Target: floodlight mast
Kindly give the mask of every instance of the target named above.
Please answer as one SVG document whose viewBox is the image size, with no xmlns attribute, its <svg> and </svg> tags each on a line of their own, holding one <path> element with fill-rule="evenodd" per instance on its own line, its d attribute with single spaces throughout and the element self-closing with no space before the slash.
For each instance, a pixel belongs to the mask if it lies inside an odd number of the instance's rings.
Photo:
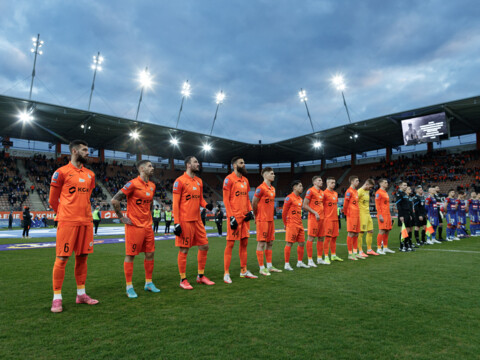
<svg viewBox="0 0 480 360">
<path fill-rule="evenodd" d="M 222 104 L 225 97 L 225 95 L 223 92 L 223 90 L 220 91 L 220 92 L 216 94 L 216 101 L 217 105 L 213 121 L 210 133 L 211 136 L 213 131 L 213 130 L 216 120 L 218 112 L 219 106 Z"/>
<path fill-rule="evenodd" d="M 177 119 L 176 128 L 178 128 L 178 126 L 182 110 L 183 110 L 183 104 L 186 97 L 187 99 L 190 95 L 191 94 L 190 89 L 190 85 L 187 79 L 186 82 L 183 84 L 181 93 L 182 95 L 182 99 L 181 104 L 178 115 Z"/>
<path fill-rule="evenodd" d="M 101 70 L 101 68 L 100 66 L 103 61 L 103 59 L 100 55 L 100 52 L 98 52 L 96 56 L 93 56 L 93 60 L 92 69 L 94 69 L 93 81 L 92 82 L 90 97 L 89 98 L 88 111 L 90 111 L 91 102 L 94 89 L 95 82 L 97 70 Z"/>
<path fill-rule="evenodd" d="M 148 68 L 147 66 L 141 76 L 140 80 L 142 85 L 140 96 L 136 113 L 135 120 L 137 120 L 143 96 L 144 89 L 147 84 L 148 81 L 149 83 L 149 77 Z"/>
<path fill-rule="evenodd" d="M 331 82 L 334 87 L 339 91 L 341 92 L 345 109 L 346 109 L 348 119 L 350 124 L 352 123 L 351 120 L 348 108 L 344 94 L 343 90 L 344 91 L 346 87 L 344 79 L 342 75 L 336 75 L 332 77 Z"/>
<path fill-rule="evenodd" d="M 309 120 L 310 120 L 311 128 L 312 128 L 312 132 L 315 132 L 313 124 L 307 103 L 307 98 L 306 91 L 301 88 L 300 93 L 299 91 L 299 96 L 301 101 L 304 102 Z"/>
<path fill-rule="evenodd" d="M 30 51 L 34 53 L 34 62 L 33 66 L 31 84 L 29 94 L 29 100 L 31 100 L 33 87 L 34 79 L 36 72 L 35 73 L 36 65 L 37 55 L 41 55 L 43 52 L 40 50 L 39 52 L 39 48 L 43 46 L 44 41 L 40 41 L 40 34 L 38 34 L 36 39 L 32 37 L 33 44 L 35 48 L 30 49 L 32 50 Z"/>
</svg>

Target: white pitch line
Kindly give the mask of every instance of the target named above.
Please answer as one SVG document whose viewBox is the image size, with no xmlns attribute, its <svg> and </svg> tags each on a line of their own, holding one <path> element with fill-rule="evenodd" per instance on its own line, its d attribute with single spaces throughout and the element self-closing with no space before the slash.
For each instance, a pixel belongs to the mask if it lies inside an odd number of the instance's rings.
<svg viewBox="0 0 480 360">
<path fill-rule="evenodd" d="M 466 253 L 473 253 L 480 254 L 480 251 L 461 250 L 455 250 L 437 249 L 423 249 L 421 250 L 427 251 L 431 251 L 448 252 Z"/>
</svg>

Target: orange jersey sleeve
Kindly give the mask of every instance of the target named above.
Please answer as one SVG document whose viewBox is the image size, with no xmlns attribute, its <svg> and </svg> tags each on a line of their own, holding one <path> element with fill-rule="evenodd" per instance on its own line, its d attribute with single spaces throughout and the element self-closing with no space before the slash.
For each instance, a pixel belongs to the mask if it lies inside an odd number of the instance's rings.
<svg viewBox="0 0 480 360">
<path fill-rule="evenodd" d="M 91 210 L 90 196 L 93 188 L 95 188 L 95 176 L 92 171 L 82 166 L 80 169 L 70 163 L 60 168 L 53 174 L 50 186 L 54 188 L 61 188 L 58 200 L 57 217 L 58 222 L 68 222 L 77 225 L 89 225 L 93 220 Z M 51 201 L 55 203 L 56 198 Z M 54 194 L 59 192 L 56 190 Z"/>
<path fill-rule="evenodd" d="M 354 189 L 350 187 L 346 192 L 345 195 L 343 210 L 344 214 L 349 217 L 359 217 L 359 213 L 358 194 L 357 190 Z"/>
<path fill-rule="evenodd" d="M 324 194 L 323 202 L 324 204 L 325 219 L 333 220 L 337 220 L 338 219 L 337 208 L 338 199 L 338 195 L 335 191 L 331 191 L 327 189 L 323 192 Z"/>
<path fill-rule="evenodd" d="M 390 210 L 389 197 L 387 192 L 381 189 L 378 189 L 375 195 L 375 203 L 376 209 L 378 214 L 386 215 L 390 214 Z"/>
<path fill-rule="evenodd" d="M 323 199 L 324 195 L 322 190 L 318 190 L 314 187 L 311 187 L 307 192 L 305 198 L 309 200 L 309 207 L 311 208 L 319 214 L 321 220 L 324 218 L 324 212 Z M 309 217 L 316 218 L 314 217 L 316 216 L 309 212 Z"/>
<path fill-rule="evenodd" d="M 302 198 L 296 195 L 292 192 L 291 194 L 286 197 L 284 204 L 282 216 L 283 222 L 288 226 L 303 227 L 302 218 Z"/>
<path fill-rule="evenodd" d="M 179 223 L 181 221 L 197 221 L 201 219 L 200 214 L 200 206 L 206 206 L 206 202 L 203 198 L 203 184 L 201 179 L 197 177 L 192 178 L 185 173 L 175 180 L 173 187 L 174 204 L 173 212 L 175 223 Z"/>
<path fill-rule="evenodd" d="M 147 227 L 152 225 L 151 206 L 155 190 L 155 186 L 151 181 L 145 182 L 139 175 L 138 177 L 128 182 L 121 190 L 127 196 L 127 216 L 136 227 Z"/>
<path fill-rule="evenodd" d="M 273 221 L 274 219 L 275 190 L 274 186 L 268 186 L 263 182 L 256 190 L 254 196 L 259 199 L 258 203 L 257 208 L 256 220 L 261 221 Z"/>
</svg>

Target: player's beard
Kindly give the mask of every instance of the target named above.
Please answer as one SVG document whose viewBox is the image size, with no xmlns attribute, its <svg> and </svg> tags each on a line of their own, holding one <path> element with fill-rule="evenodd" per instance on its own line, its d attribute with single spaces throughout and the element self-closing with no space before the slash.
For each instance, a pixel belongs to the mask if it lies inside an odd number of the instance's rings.
<svg viewBox="0 0 480 360">
<path fill-rule="evenodd" d="M 196 176 L 200 174 L 201 174 L 202 170 L 202 168 L 200 164 L 195 170 L 192 167 L 192 171 Z"/>
<path fill-rule="evenodd" d="M 77 157 L 77 161 L 82 164 L 87 164 L 88 160 L 85 156 L 84 158 L 83 156 L 79 154 Z"/>
<path fill-rule="evenodd" d="M 246 176 L 248 174 L 246 168 L 244 167 L 237 167 L 237 170 L 241 175 Z"/>
</svg>

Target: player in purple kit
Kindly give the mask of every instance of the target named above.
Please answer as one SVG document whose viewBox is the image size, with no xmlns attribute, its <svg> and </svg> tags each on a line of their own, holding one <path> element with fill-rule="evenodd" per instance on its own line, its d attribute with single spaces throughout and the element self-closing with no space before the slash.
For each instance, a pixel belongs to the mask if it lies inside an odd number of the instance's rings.
<svg viewBox="0 0 480 360">
<path fill-rule="evenodd" d="M 468 211 L 467 203 L 465 199 L 465 194 L 463 191 L 459 191 L 458 195 L 458 199 L 456 200 L 457 206 L 457 234 L 458 238 L 463 238 L 468 236 L 466 230 L 466 214 Z"/>
<path fill-rule="evenodd" d="M 477 195 L 475 192 L 471 192 L 470 197 L 471 197 L 468 201 L 468 212 L 470 220 L 470 230 L 471 236 L 476 236 L 476 234 L 478 226 L 479 218 L 478 216 L 479 202 L 477 199 Z"/>
<path fill-rule="evenodd" d="M 457 223 L 457 205 L 455 197 L 455 192 L 452 188 L 448 191 L 448 195 L 445 200 L 445 204 L 444 206 L 446 211 L 447 221 L 446 240 L 448 241 L 459 240 L 455 236 L 456 227 Z"/>
<path fill-rule="evenodd" d="M 428 235 L 427 243 L 432 244 L 441 243 L 440 241 L 436 240 L 435 236 L 437 228 L 439 224 L 439 218 L 438 205 L 435 196 L 436 191 L 434 187 L 429 188 L 429 193 L 425 200 L 425 206 L 427 213 L 428 220 L 433 227 L 434 231 L 431 235 Z"/>
</svg>

